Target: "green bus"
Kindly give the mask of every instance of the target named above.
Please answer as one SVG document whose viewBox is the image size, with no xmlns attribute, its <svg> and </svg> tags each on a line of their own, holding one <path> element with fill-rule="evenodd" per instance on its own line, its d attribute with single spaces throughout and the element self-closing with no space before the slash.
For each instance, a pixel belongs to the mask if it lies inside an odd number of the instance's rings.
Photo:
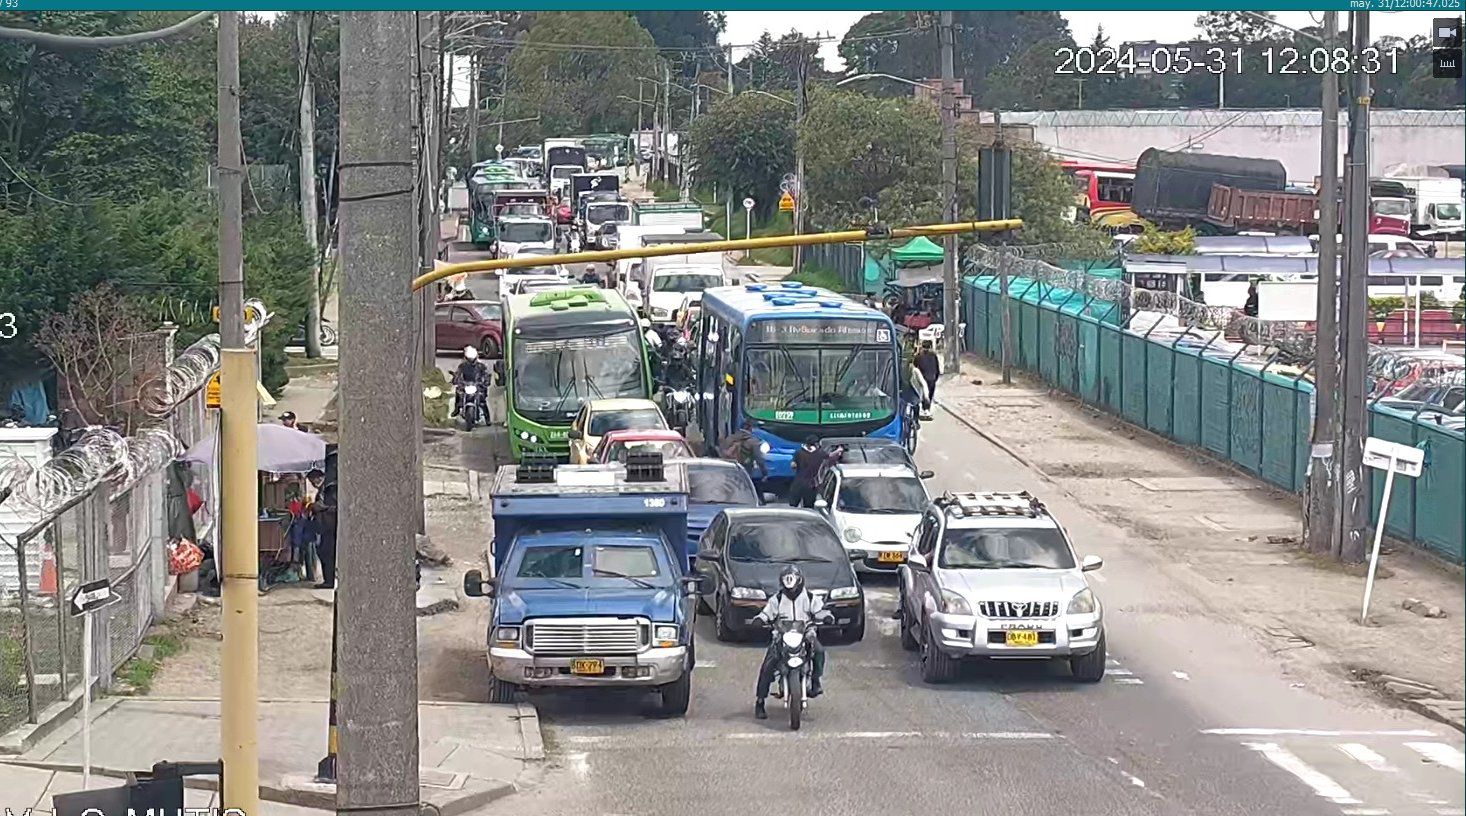
<svg viewBox="0 0 1466 816">
<path fill-rule="evenodd" d="M 482 249 L 490 246 L 495 241 L 495 224 L 494 199 L 496 193 L 508 190 L 525 190 L 535 186 L 506 168 L 492 166 L 479 169 L 468 181 L 470 197 L 470 240 Z"/>
<path fill-rule="evenodd" d="M 653 385 L 650 364 L 642 327 L 635 311 L 615 290 L 567 289 L 507 297 L 503 310 L 505 344 L 501 369 L 507 406 L 507 427 L 512 453 L 517 462 L 527 452 L 550 453 L 561 459 L 569 459 L 568 429 L 585 402 L 594 399 L 651 398 Z"/>
</svg>

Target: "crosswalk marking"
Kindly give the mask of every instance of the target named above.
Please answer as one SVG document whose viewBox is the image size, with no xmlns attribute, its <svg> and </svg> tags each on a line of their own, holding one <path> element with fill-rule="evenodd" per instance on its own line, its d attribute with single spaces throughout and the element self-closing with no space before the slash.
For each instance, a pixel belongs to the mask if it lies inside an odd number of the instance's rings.
<svg viewBox="0 0 1466 816">
<path fill-rule="evenodd" d="M 1342 752 L 1373 770 L 1390 773 L 1396 773 L 1400 770 L 1393 766 L 1381 755 L 1363 744 L 1357 743 L 1342 743 L 1337 746 Z"/>
<path fill-rule="evenodd" d="M 1447 744 L 1430 742 L 1406 742 L 1406 746 L 1420 754 L 1428 760 L 1461 773 L 1466 772 L 1466 758 L 1461 751 Z"/>
<path fill-rule="evenodd" d="M 1346 816 L 1390 816 L 1390 810 L 1379 808 L 1347 808 L 1341 811 Z"/>
<path fill-rule="evenodd" d="M 1290 773 L 1312 789 L 1319 796 L 1336 804 L 1356 805 L 1361 803 L 1336 781 L 1306 763 L 1290 751 L 1275 743 L 1243 742 L 1244 746 L 1259 753 L 1275 765 Z"/>
</svg>

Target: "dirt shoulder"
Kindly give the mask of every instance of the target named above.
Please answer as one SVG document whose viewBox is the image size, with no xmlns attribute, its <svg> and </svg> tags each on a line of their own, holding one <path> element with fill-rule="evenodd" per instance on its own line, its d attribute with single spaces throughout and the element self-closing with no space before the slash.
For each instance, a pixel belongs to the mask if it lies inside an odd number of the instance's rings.
<svg viewBox="0 0 1466 816">
<path fill-rule="evenodd" d="M 1256 631 L 1284 660 L 1313 667 L 1351 684 L 1380 672 L 1429 684 L 1450 700 L 1460 700 L 1466 690 L 1466 646 L 1462 633 L 1466 603 L 1461 570 L 1401 544 L 1386 549 L 1367 627 L 1359 624 L 1364 571 L 1321 560 L 1301 549 L 1301 501 L 1225 465 L 1125 423 L 1021 374 L 1012 386 L 1001 386 L 999 369 L 969 355 L 960 376 L 944 378 L 937 399 L 956 416 L 1038 472 L 1080 504 L 1134 534 L 1138 557 L 1150 559 L 1213 608 Z M 1445 618 L 1425 617 L 1402 607 L 1411 598 L 1440 608 Z"/>
</svg>

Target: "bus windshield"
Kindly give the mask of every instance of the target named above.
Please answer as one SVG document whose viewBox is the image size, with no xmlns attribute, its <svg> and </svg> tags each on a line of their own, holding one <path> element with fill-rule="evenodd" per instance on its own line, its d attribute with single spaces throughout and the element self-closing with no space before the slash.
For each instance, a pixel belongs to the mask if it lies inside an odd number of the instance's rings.
<svg viewBox="0 0 1466 816">
<path fill-rule="evenodd" d="M 834 345 L 815 347 L 751 347 L 746 352 L 745 412 L 754 419 L 813 424 L 860 422 L 891 416 L 895 412 L 893 350 L 888 346 L 849 346 Z"/>
<path fill-rule="evenodd" d="M 579 410 L 585 400 L 646 397 L 644 361 L 639 330 L 631 329 L 601 336 L 546 339 L 515 338 L 512 347 L 514 408 L 528 419 L 544 422 L 567 420 Z"/>
<path fill-rule="evenodd" d="M 552 239 L 552 225 L 547 222 L 505 222 L 500 225 L 499 234 L 500 240 L 509 243 L 549 243 Z"/>
</svg>

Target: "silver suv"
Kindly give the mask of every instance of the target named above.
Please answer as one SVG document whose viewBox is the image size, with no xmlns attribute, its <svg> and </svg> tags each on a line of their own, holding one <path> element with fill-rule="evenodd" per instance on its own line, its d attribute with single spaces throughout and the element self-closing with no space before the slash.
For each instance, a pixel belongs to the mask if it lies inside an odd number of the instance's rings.
<svg viewBox="0 0 1466 816">
<path fill-rule="evenodd" d="M 949 493 L 933 501 L 922 516 L 906 561 L 899 569 L 901 640 L 907 650 L 920 650 L 922 678 L 932 684 L 954 679 L 961 659 L 971 657 L 1006 659 L 1066 659 L 1076 680 L 1098 682 L 1105 673 L 1106 655 L 1102 606 L 1082 573 L 1100 568 L 1103 560 L 1091 555 L 1079 562 L 1063 529 L 1037 498 L 1025 493 Z"/>
</svg>

